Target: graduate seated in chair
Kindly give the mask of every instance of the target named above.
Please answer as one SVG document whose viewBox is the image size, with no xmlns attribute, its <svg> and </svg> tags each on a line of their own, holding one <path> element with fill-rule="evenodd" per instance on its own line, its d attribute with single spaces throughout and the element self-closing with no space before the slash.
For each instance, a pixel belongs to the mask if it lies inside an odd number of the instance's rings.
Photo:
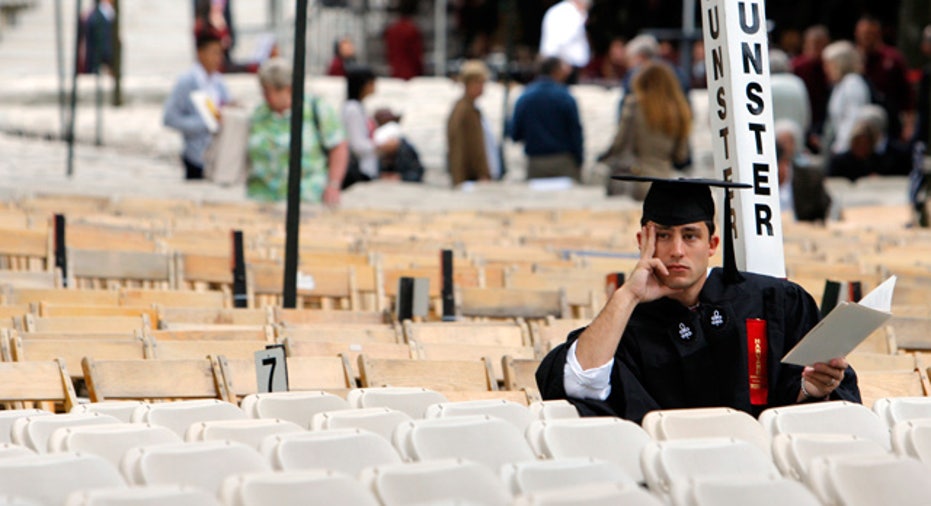
<svg viewBox="0 0 931 506">
<path fill-rule="evenodd" d="M 709 186 L 750 187 L 723 181 L 641 178 L 653 182 L 643 203 L 642 227 L 637 237 L 642 257 L 626 282 L 614 292 L 590 326 L 570 332 L 566 341 L 546 355 L 535 375 L 543 399 L 563 398 L 573 403 L 582 415 L 618 416 L 640 423 L 644 415 L 651 410 L 718 406 L 731 407 L 758 416 L 765 408 L 828 399 L 861 402 L 856 375 L 843 356 L 804 367 L 780 363 L 781 358 L 818 323 L 821 314 L 813 298 L 801 287 L 787 280 L 737 270 L 728 233 L 724 239 L 724 268 L 707 269 L 721 239 L 715 234 L 714 203 Z M 725 230 L 729 229 L 729 210 L 725 209 Z"/>
</svg>

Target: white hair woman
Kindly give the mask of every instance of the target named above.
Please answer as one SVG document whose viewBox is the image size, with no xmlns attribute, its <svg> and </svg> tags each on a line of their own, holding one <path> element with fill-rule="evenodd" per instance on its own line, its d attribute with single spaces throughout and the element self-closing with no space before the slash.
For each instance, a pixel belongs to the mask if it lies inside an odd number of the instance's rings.
<svg viewBox="0 0 931 506">
<path fill-rule="evenodd" d="M 850 147 L 851 133 L 861 107 L 870 103 L 870 91 L 868 83 L 862 75 L 862 58 L 854 45 L 848 41 L 837 41 L 827 46 L 822 53 L 822 58 L 826 75 L 833 87 L 827 107 L 827 136 L 831 152 L 837 154 L 847 151 Z"/>
</svg>

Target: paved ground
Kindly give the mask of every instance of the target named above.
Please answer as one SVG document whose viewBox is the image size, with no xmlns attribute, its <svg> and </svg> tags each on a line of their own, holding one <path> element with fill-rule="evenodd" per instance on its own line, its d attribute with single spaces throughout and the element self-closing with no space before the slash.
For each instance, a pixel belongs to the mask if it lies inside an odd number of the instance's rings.
<svg viewBox="0 0 931 506">
<path fill-rule="evenodd" d="M 104 107 L 102 114 L 102 146 L 95 146 L 94 77 L 80 78 L 74 177 L 65 176 L 66 147 L 57 140 L 63 128 L 58 102 L 54 0 L 38 0 L 38 7 L 22 14 L 16 27 L 5 27 L 0 40 L 0 59 L 3 63 L 0 90 L 0 199 L 35 192 L 70 192 L 113 195 L 126 194 L 217 200 L 244 200 L 243 189 L 183 181 L 177 157 L 181 142 L 178 134 L 161 126 L 161 105 L 176 76 L 189 66 L 193 55 L 189 0 L 121 0 L 125 54 L 124 107 Z M 519 145 L 505 143 L 505 158 L 510 171 L 504 184 L 478 186 L 461 191 L 450 190 L 444 166 L 445 120 L 452 102 L 462 93 L 456 83 L 444 78 L 420 78 L 407 82 L 380 78 L 376 94 L 366 102 L 370 110 L 386 105 L 402 112 L 405 134 L 419 150 L 428 170 L 425 185 L 374 184 L 357 188 L 344 195 L 345 206 L 436 207 L 623 207 L 634 205 L 625 199 L 605 199 L 599 184 L 605 170 L 592 161 L 609 143 L 614 133 L 619 91 L 592 86 L 577 86 L 572 89 L 579 103 L 585 132 L 586 178 L 589 185 L 558 191 L 535 191 L 523 183 L 523 156 Z M 867 181 L 853 187 L 841 181 L 830 183 L 839 206 L 905 202 L 904 180 Z M 707 126 L 707 95 L 695 91 L 690 98 L 696 113 L 692 144 L 696 175 L 711 173 L 710 137 Z M 505 108 L 503 87 L 491 83 L 479 104 L 490 121 L 500 131 Z M 244 107 L 251 107 L 261 100 L 254 75 L 235 75 L 227 77 L 233 93 Z M 337 107 L 344 98 L 343 80 L 308 76 L 308 89 Z M 264 23 L 265 1 L 237 2 L 237 18 L 254 27 Z M 69 23 L 64 31 L 65 54 L 73 54 L 73 29 Z M 74 19 L 73 2 L 64 2 L 66 19 Z M 511 105 L 521 90 L 515 89 L 510 94 Z M 110 83 L 104 79 L 104 88 L 109 91 Z"/>
</svg>

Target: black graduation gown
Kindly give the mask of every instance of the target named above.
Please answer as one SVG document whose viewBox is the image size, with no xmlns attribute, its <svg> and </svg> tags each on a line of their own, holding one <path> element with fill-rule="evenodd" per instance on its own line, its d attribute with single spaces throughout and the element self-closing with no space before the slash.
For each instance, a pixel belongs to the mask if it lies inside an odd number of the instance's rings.
<svg viewBox="0 0 931 506">
<path fill-rule="evenodd" d="M 606 401 L 569 398 L 564 389 L 563 374 L 568 348 L 584 329 L 571 331 L 566 342 L 556 347 L 545 357 L 536 373 L 537 384 L 544 399 L 567 399 L 577 407 L 582 415 L 605 415 L 618 416 L 639 423 L 647 412 L 659 409 L 724 406 L 741 410 L 756 416 L 766 408 L 797 403 L 802 367 L 780 363 L 781 358 L 820 320 L 820 313 L 814 299 L 795 283 L 767 276 L 743 273 L 744 281 L 730 285 L 724 285 L 721 268 L 711 270 L 699 296 L 700 306 L 694 312 L 676 301 L 666 298 L 638 305 L 633 313 L 616 352 L 611 378 L 611 393 Z M 764 319 L 768 344 L 768 396 L 765 405 L 752 405 L 750 397 L 746 323 L 748 319 Z M 830 398 L 861 402 L 856 376 L 852 368 L 848 368 L 843 381 Z"/>
</svg>

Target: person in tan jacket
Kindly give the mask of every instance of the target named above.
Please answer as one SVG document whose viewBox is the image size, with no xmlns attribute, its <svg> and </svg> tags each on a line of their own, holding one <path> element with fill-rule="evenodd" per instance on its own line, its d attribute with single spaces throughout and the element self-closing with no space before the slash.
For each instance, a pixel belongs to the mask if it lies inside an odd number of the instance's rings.
<svg viewBox="0 0 931 506">
<path fill-rule="evenodd" d="M 689 157 L 688 140 L 692 117 L 688 104 L 675 75 L 666 63 L 652 62 L 645 65 L 634 79 L 631 96 L 624 100 L 618 131 L 611 147 L 600 159 L 611 167 L 612 175 L 630 174 L 668 178 L 673 176 L 675 163 L 684 163 Z M 634 199 L 643 200 L 649 187 L 649 183 L 628 183 L 608 179 L 607 195 L 630 193 Z"/>
<path fill-rule="evenodd" d="M 475 102 L 483 92 L 488 73 L 487 68 L 483 62 L 476 60 L 470 60 L 462 64 L 459 77 L 464 85 L 464 95 L 455 104 L 448 118 L 447 131 L 448 152 L 447 157 L 448 167 L 454 187 L 466 181 L 485 181 L 495 178 L 500 171 L 497 150 L 497 141 L 488 124 L 477 107 Z"/>
</svg>

